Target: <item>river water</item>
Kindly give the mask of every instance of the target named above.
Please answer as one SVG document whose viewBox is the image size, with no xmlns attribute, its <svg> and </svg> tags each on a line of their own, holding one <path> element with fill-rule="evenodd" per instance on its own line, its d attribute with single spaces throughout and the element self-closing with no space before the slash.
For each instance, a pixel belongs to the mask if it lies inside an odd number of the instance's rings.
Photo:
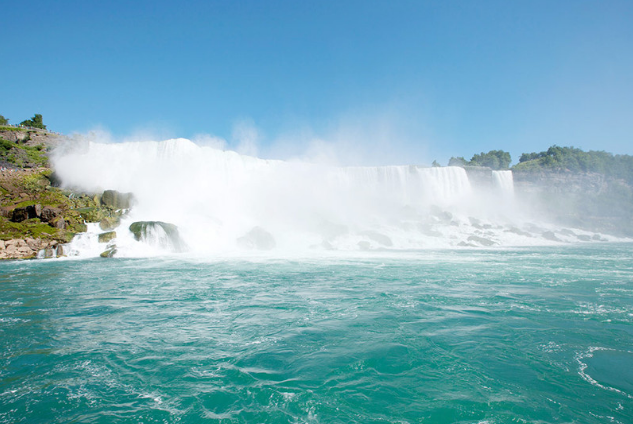
<svg viewBox="0 0 633 424">
<path fill-rule="evenodd" d="M 282 258 L 259 256 L 206 260 L 184 256 L 72 260 L 18 261 L 0 263 L 0 423 L 134 422 L 155 423 L 225 422 L 308 423 L 384 423 L 633 422 L 633 257 L 630 244 L 594 243 L 559 246 L 514 248 L 494 250 L 462 249 L 322 255 L 318 257 Z"/>
</svg>

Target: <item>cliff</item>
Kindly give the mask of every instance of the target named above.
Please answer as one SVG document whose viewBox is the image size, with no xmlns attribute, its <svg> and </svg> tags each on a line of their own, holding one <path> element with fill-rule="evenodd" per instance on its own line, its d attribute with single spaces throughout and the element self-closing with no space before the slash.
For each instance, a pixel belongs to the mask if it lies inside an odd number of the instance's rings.
<svg viewBox="0 0 633 424">
<path fill-rule="evenodd" d="M 516 195 L 535 212 L 560 224 L 617 235 L 633 236 L 633 186 L 625 180 L 607 176 L 602 173 L 541 170 L 513 170 Z"/>
</svg>

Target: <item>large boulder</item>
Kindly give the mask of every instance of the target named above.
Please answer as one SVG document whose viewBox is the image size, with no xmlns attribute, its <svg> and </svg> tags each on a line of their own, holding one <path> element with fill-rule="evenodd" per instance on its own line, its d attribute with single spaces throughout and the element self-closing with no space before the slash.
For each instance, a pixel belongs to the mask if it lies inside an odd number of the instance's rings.
<svg viewBox="0 0 633 424">
<path fill-rule="evenodd" d="M 116 231 L 110 231 L 108 232 L 102 233 L 98 235 L 98 242 L 101 243 L 107 243 L 117 237 L 117 235 Z"/>
<path fill-rule="evenodd" d="M 37 204 L 35 205 L 31 205 L 24 207 L 15 208 L 11 213 L 11 218 L 10 218 L 12 222 L 21 222 L 28 219 L 37 218 L 41 216 L 42 209 L 41 205 Z"/>
<path fill-rule="evenodd" d="M 238 246 L 244 249 L 251 250 L 271 250 L 276 247 L 276 243 L 273 236 L 267 231 L 260 227 L 255 227 L 243 236 L 237 239 Z"/>
<path fill-rule="evenodd" d="M 61 213 L 61 209 L 53 207 L 46 206 L 42 208 L 40 216 L 41 221 L 46 222 L 51 222 L 55 220 Z"/>
<path fill-rule="evenodd" d="M 168 249 L 174 251 L 183 251 L 185 246 L 179 235 L 178 227 L 176 225 L 159 221 L 139 221 L 131 224 L 129 229 L 133 234 L 135 239 L 138 241 Z"/>
<path fill-rule="evenodd" d="M 134 201 L 134 197 L 132 193 L 122 193 L 115 190 L 105 190 L 101 196 L 100 201 L 101 205 L 115 210 L 122 209 L 129 209 Z"/>
<path fill-rule="evenodd" d="M 100 221 L 99 226 L 103 231 L 108 231 L 118 227 L 120 224 L 120 218 L 116 217 L 105 217 Z"/>
</svg>

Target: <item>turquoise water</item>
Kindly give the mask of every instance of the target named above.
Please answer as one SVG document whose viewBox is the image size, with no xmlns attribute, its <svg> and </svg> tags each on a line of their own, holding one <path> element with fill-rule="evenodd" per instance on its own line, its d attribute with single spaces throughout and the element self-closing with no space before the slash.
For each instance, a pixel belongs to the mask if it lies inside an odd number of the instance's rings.
<svg viewBox="0 0 633 424">
<path fill-rule="evenodd" d="M 633 422 L 633 257 L 630 244 L 594 244 L 588 245 L 491 251 L 453 250 L 306 259 L 230 259 L 204 262 L 196 259 L 122 259 L 71 261 L 0 262 L 0 422 L 146 422 L 388 423 Z"/>
</svg>

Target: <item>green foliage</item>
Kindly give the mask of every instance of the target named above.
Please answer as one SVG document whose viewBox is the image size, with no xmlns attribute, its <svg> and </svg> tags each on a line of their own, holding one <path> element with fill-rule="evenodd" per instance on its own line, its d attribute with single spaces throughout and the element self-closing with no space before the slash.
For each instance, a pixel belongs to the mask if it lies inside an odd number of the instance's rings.
<svg viewBox="0 0 633 424">
<path fill-rule="evenodd" d="M 46 125 L 43 124 L 43 119 L 41 114 L 35 114 L 33 118 L 21 122 L 20 125 L 28 127 L 43 129 L 46 129 Z"/>
<path fill-rule="evenodd" d="M 39 192 L 44 190 L 48 184 L 48 179 L 40 174 L 31 174 L 25 176 L 21 181 L 24 188 L 27 192 Z"/>
<path fill-rule="evenodd" d="M 0 125 L 0 131 L 7 131 L 22 132 L 26 132 L 29 131 L 23 128 L 22 128 L 10 126 L 6 126 Z"/>
<path fill-rule="evenodd" d="M 449 161 L 448 166 L 458 166 L 463 167 L 468 165 L 468 162 L 462 157 L 451 157 Z"/>
<path fill-rule="evenodd" d="M 593 172 L 602 174 L 611 177 L 625 180 L 630 183 L 633 183 L 633 156 L 627 155 L 615 155 L 602 151 L 591 151 L 585 152 L 580 149 L 572 147 L 561 147 L 554 145 L 547 150 L 539 153 L 523 153 L 520 158 L 518 164 L 513 167 L 514 170 L 521 171 L 537 171 L 541 170 L 583 172 Z"/>
<path fill-rule="evenodd" d="M 500 150 L 493 150 L 486 153 L 475 154 L 471 159 L 469 164 L 472 166 L 483 166 L 488 167 L 494 170 L 507 169 L 511 162 L 511 158 L 510 153 Z"/>
<path fill-rule="evenodd" d="M 43 145 L 31 146 L 23 145 L 11 142 L 11 141 L 0 139 L 0 159 L 16 165 L 20 167 L 27 165 L 35 167 L 46 166 L 48 159 Z"/>
<path fill-rule="evenodd" d="M 433 167 L 439 167 L 441 166 L 435 159 L 432 164 Z"/>
<path fill-rule="evenodd" d="M 511 162 L 511 158 L 510 153 L 499 150 L 493 150 L 487 153 L 474 154 L 470 161 L 466 161 L 463 157 L 451 157 L 448 166 L 481 166 L 488 167 L 495 170 L 508 169 Z"/>
<path fill-rule="evenodd" d="M 8 152 L 11 148 L 15 146 L 15 143 L 12 142 L 4 139 L 0 138 L 0 152 Z"/>
<path fill-rule="evenodd" d="M 9 125 L 9 120 L 7 119 L 2 115 L 0 115 L 0 125 Z"/>
</svg>

